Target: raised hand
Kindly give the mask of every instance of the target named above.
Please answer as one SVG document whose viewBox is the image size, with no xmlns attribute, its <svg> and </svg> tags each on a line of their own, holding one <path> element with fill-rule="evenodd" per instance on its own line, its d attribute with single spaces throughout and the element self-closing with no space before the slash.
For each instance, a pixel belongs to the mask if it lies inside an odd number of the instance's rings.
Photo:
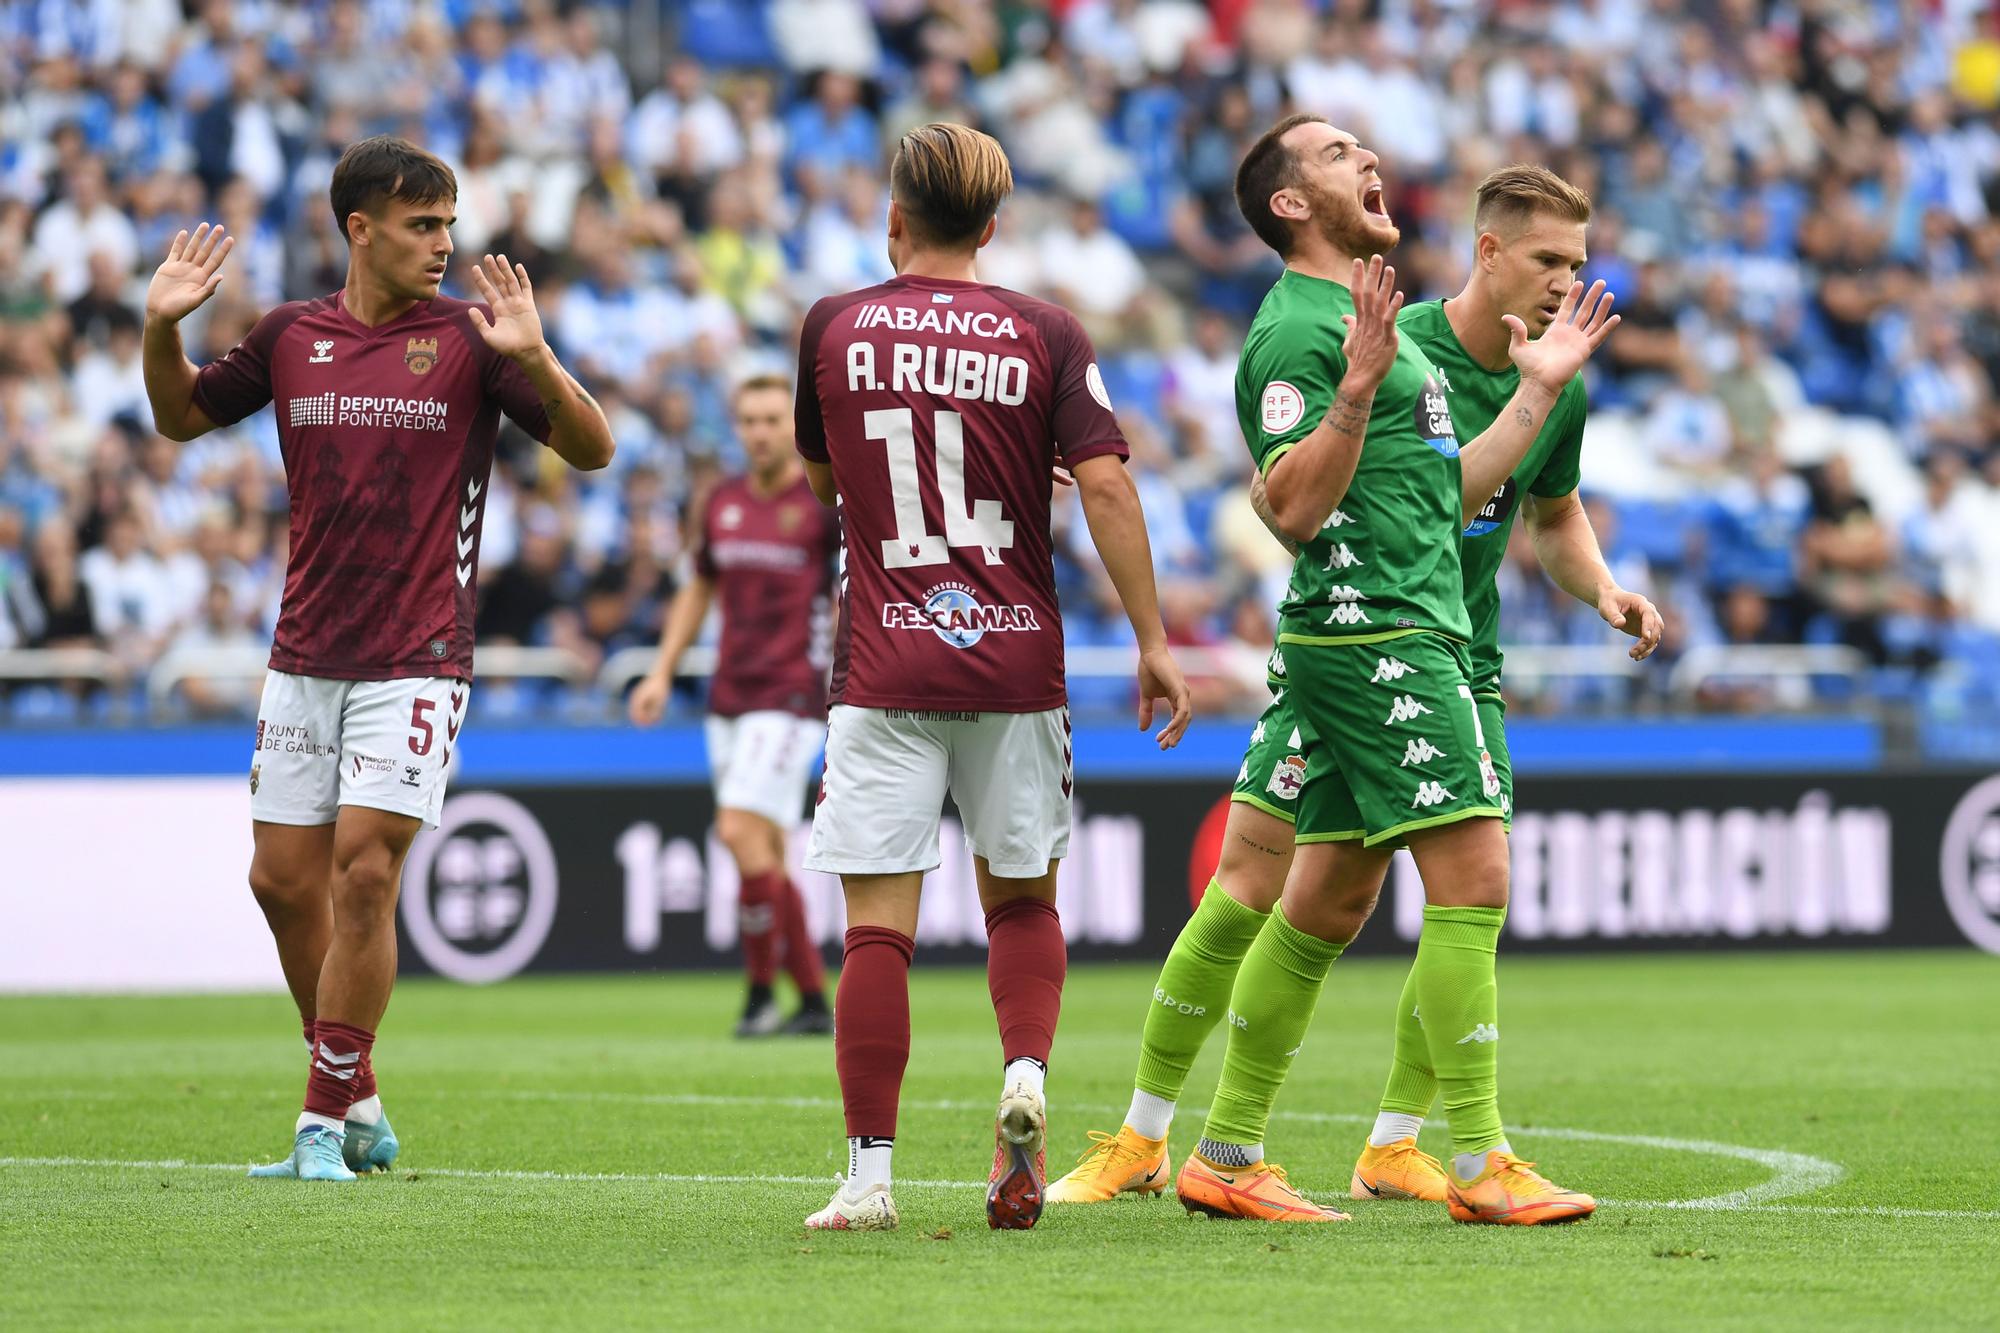
<svg viewBox="0 0 2000 1333">
<path fill-rule="evenodd" d="M 1397 317 L 1403 303 L 1403 294 L 1395 289 L 1395 270 L 1378 255 L 1367 261 L 1354 260 L 1349 288 L 1355 313 L 1341 316 L 1347 331 L 1341 350 L 1348 364 L 1343 386 L 1371 391 L 1387 377 L 1398 352 Z"/>
<path fill-rule="evenodd" d="M 1598 607 L 1601 617 L 1609 624 L 1637 640 L 1628 653 L 1633 661 L 1643 661 L 1656 650 L 1663 636 L 1663 620 L 1655 605 L 1641 594 L 1614 587 L 1599 598 Z"/>
<path fill-rule="evenodd" d="M 236 238 L 226 235 L 222 226 L 201 223 L 191 235 L 185 230 L 178 231 L 170 245 L 167 258 L 156 271 L 146 292 L 145 315 L 177 323 L 205 303 L 220 286 L 221 267 Z"/>
<path fill-rule="evenodd" d="M 475 326 L 490 347 L 498 353 L 511 357 L 521 357 L 546 345 L 530 282 L 524 266 L 517 263 L 510 265 L 505 255 L 486 254 L 482 262 L 472 267 L 472 280 L 479 296 L 492 310 L 491 321 L 475 306 L 470 313 Z"/>
<path fill-rule="evenodd" d="M 1191 719 L 1191 692 L 1178 665 L 1165 647 L 1141 653 L 1138 671 L 1139 711 L 1139 727 L 1143 730 L 1150 728 L 1154 720 L 1156 700 L 1165 699 L 1171 710 L 1171 719 L 1156 737 L 1160 750 L 1171 749 L 1179 743 Z"/>
<path fill-rule="evenodd" d="M 1524 378 L 1534 380 L 1554 392 L 1560 392 L 1622 320 L 1611 311 L 1615 298 L 1600 279 L 1585 292 L 1582 282 L 1574 283 L 1564 298 L 1550 326 L 1534 341 L 1528 341 L 1524 322 L 1512 314 L 1502 316 L 1510 332 L 1509 356 Z"/>
</svg>

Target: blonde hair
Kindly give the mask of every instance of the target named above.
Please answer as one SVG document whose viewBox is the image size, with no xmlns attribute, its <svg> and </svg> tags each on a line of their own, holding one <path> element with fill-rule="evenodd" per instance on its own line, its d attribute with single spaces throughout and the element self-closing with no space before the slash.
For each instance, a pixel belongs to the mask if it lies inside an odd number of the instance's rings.
<svg viewBox="0 0 2000 1333">
<path fill-rule="evenodd" d="M 1546 215 L 1566 222 L 1588 223 L 1592 215 L 1592 203 L 1588 194 L 1545 167 L 1522 163 L 1501 168 L 1486 176 L 1476 189 L 1474 223 L 1477 232 L 1514 233 L 1525 227 L 1535 216 Z"/>
<path fill-rule="evenodd" d="M 760 391 L 775 390 L 791 395 L 792 389 L 791 381 L 785 374 L 774 372 L 766 372 L 750 376 L 737 383 L 731 394 L 732 408 L 747 394 Z"/>
<path fill-rule="evenodd" d="M 891 194 L 919 245 L 953 248 L 975 245 L 1015 183 L 1005 151 L 993 137 L 962 124 L 939 122 L 921 126 L 901 136 L 890 169 Z"/>
</svg>

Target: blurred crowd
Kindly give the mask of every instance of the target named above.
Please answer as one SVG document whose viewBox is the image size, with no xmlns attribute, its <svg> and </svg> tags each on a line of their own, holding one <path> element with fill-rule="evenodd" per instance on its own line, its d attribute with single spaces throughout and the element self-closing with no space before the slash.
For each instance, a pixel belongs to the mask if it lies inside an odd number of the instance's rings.
<svg viewBox="0 0 2000 1333">
<path fill-rule="evenodd" d="M 1473 183 L 1509 160 L 1542 161 L 1591 192 L 1598 204 L 1586 277 L 1610 282 L 1626 322 L 1589 374 L 1594 416 L 1583 481 L 1613 565 L 1669 613 L 1669 659 L 1714 644 L 1846 643 L 1868 663 L 1867 689 L 1924 697 L 1987 688 L 2000 620 L 2000 402 L 2000 39 L 1984 0 L 1501 0 L 668 0 L 660 5 L 497 0 L 13 0 L 0 8 L 0 647 L 98 646 L 136 681 L 164 654 L 267 643 L 286 558 L 284 477 L 270 413 L 180 447 L 151 431 L 138 358 L 144 284 L 177 228 L 218 219 L 240 238 L 219 294 L 184 330 L 197 362 L 222 354 L 272 304 L 338 288 L 347 256 L 325 198 L 333 160 L 357 136 L 396 131 L 442 154 L 458 171 L 458 259 L 501 250 L 530 269 L 552 341 L 610 413 L 620 448 L 610 471 L 579 478 L 514 432 L 504 437 L 481 549 L 480 640 L 560 647 L 588 671 L 621 648 L 656 642 L 693 501 L 738 459 L 726 408 L 730 384 L 750 372 L 792 369 L 798 319 L 818 296 L 883 280 L 886 159 L 903 129 L 942 118 L 988 128 L 1008 147 L 1019 182 L 981 276 L 1065 303 L 1086 322 L 1129 437 L 1175 641 L 1215 647 L 1197 677 L 1204 708 L 1255 709 L 1286 559 L 1249 513 L 1233 397 L 1234 349 L 1277 264 L 1238 217 L 1230 185 L 1239 154 L 1266 124 L 1293 108 L 1324 114 L 1380 151 L 1410 299 L 1448 295 L 1464 280 Z M 1524 541 L 1504 574 L 1505 636 L 1524 645 L 1603 644 L 1602 623 L 1546 585 Z M 1126 632 L 1067 496 L 1058 493 L 1059 571 L 1072 642 L 1115 645 Z M 1635 680 L 1520 682 L 1523 704 L 1645 706 L 1662 697 L 1671 661 Z M 105 692 L 15 684 L 0 717 L 67 716 Z M 1695 700 L 1722 709 L 1802 702 L 1766 681 L 1719 679 Z M 240 711 L 243 692 L 194 680 L 180 694 L 194 711 Z M 1082 701 L 1120 699 L 1124 682 L 1078 683 Z"/>
</svg>

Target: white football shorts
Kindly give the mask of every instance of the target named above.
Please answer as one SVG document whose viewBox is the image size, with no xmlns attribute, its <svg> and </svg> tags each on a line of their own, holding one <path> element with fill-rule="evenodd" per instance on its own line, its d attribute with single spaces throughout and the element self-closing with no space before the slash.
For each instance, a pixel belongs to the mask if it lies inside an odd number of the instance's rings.
<svg viewBox="0 0 2000 1333">
<path fill-rule="evenodd" d="M 947 791 L 957 805 L 971 852 L 988 860 L 993 875 L 1034 879 L 1067 853 L 1070 829 L 1072 772 L 1068 709 L 1026 713 L 931 711 L 861 708 L 837 704 L 830 712 L 826 770 L 804 864 L 808 869 L 839 874 L 888 874 L 935 869 L 940 863 L 938 832 Z"/>
<path fill-rule="evenodd" d="M 728 718 L 709 714 L 704 726 L 716 806 L 756 814 L 789 831 L 801 822 L 814 767 L 827 730 L 821 721 L 781 711 L 763 710 Z"/>
<path fill-rule="evenodd" d="M 469 699 L 469 683 L 449 677 L 416 677 L 379 681 L 355 681 L 302 676 L 269 670 L 261 697 L 250 780 L 252 818 L 266 823 L 311 826 L 333 823 L 340 805 L 367 807 L 415 817 L 435 828 L 444 798 L 448 768 Z"/>
</svg>

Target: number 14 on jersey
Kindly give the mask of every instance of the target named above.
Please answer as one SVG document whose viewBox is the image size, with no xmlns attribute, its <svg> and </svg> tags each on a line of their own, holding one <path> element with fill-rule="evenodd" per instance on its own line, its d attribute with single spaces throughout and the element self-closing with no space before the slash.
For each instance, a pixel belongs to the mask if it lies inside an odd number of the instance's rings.
<svg viewBox="0 0 2000 1333">
<path fill-rule="evenodd" d="M 1003 564 L 1001 552 L 1014 544 L 1014 523 L 1004 517 L 999 500 L 980 499 L 967 503 L 965 476 L 965 449 L 962 414 L 942 409 L 933 414 L 932 444 L 945 528 L 943 536 L 927 531 L 923 508 L 914 414 L 910 408 L 869 410 L 863 418 L 866 438 L 885 442 L 896 526 L 896 537 L 881 542 L 883 566 L 891 570 L 948 563 L 951 548 L 980 547 L 987 565 Z"/>
</svg>

